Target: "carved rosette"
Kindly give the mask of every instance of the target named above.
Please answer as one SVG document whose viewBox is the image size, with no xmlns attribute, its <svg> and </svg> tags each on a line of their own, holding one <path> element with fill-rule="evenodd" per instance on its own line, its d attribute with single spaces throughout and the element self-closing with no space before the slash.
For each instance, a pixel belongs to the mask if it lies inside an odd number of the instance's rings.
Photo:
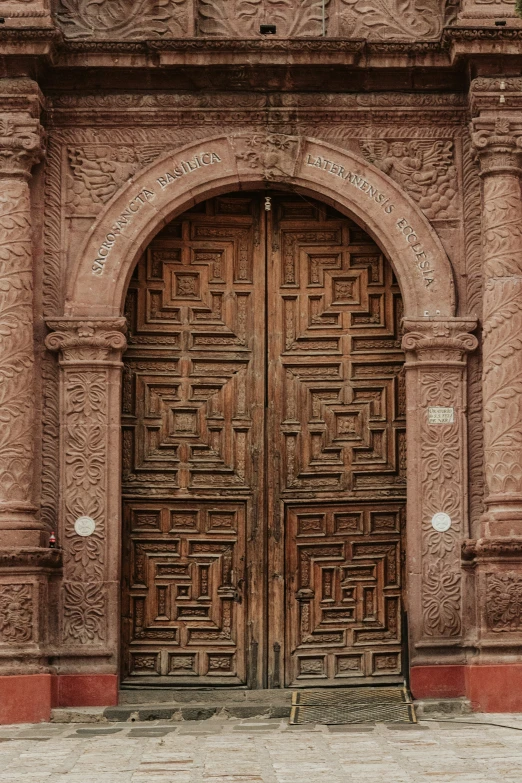
<svg viewBox="0 0 522 783">
<path fill-rule="evenodd" d="M 55 330 L 46 337 L 46 348 L 60 352 L 62 417 L 60 482 L 61 486 L 60 541 L 64 551 L 64 581 L 62 593 L 61 638 L 67 648 L 82 646 L 82 653 L 88 655 L 87 647 L 107 647 L 116 633 L 117 623 L 109 623 L 110 617 L 117 612 L 117 597 L 111 594 L 109 585 L 117 580 L 117 554 L 109 549 L 107 539 L 110 516 L 119 516 L 119 508 L 110 506 L 110 497 L 120 494 L 108 491 L 119 479 L 119 395 L 122 352 L 126 345 L 124 333 L 126 326 L 125 318 L 99 320 L 57 319 L 48 320 L 46 325 Z M 83 516 L 91 517 L 95 523 L 95 531 L 87 537 L 76 534 L 75 521 Z"/>
<path fill-rule="evenodd" d="M 414 644 L 419 648 L 428 648 L 434 641 L 439 648 L 443 640 L 450 642 L 462 636 L 462 582 L 460 558 L 460 543 L 467 530 L 467 445 L 465 416 L 466 406 L 466 354 L 477 348 L 477 340 L 470 332 L 477 327 L 473 319 L 448 318 L 436 321 L 405 319 L 403 345 L 407 354 L 408 444 L 408 512 L 413 533 L 408 543 L 413 572 L 410 576 L 412 603 L 409 612 L 418 616 L 413 618 L 412 627 L 418 630 Z M 452 522 L 448 530 L 440 532 L 431 525 L 434 515 L 441 512 L 447 514 Z"/>
<path fill-rule="evenodd" d="M 508 117 L 500 117 L 494 121 L 474 120 L 473 142 L 480 165 L 483 182 L 483 260 L 484 280 L 483 386 L 485 469 L 488 495 L 486 499 L 489 521 L 505 519 L 507 514 L 522 523 L 522 208 L 520 177 L 522 173 L 522 129 Z"/>
<path fill-rule="evenodd" d="M 14 107 L 14 111 L 5 111 L 0 117 L 0 420 L 1 424 L 0 445 L 0 526 L 3 546 L 37 546 L 43 543 L 40 523 L 36 521 L 33 490 L 34 409 L 33 292 L 32 246 L 30 200 L 28 182 L 32 167 L 43 155 L 42 134 L 38 119 L 32 116 L 34 95 L 25 96 L 21 91 L 34 85 L 28 80 L 7 80 L 0 87 L 0 97 L 5 108 Z M 28 105 L 27 111 L 21 111 L 19 107 Z"/>
</svg>

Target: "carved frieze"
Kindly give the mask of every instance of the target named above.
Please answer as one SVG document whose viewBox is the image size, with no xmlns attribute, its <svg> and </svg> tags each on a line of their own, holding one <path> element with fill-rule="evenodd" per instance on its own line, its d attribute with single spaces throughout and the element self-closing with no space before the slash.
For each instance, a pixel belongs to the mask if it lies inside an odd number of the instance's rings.
<svg viewBox="0 0 522 783">
<path fill-rule="evenodd" d="M 130 40 L 168 38 L 182 38 L 190 36 L 245 39 L 262 36 L 261 24 L 275 25 L 275 36 L 280 39 L 335 37 L 349 39 L 366 39 L 372 41 L 409 41 L 438 39 L 444 27 L 455 19 L 456 4 L 453 0 L 407 0 L 406 4 L 393 0 L 292 0 L 197 0 L 193 5 L 186 0 L 99 0 L 88 3 L 78 0 L 59 0 L 56 13 L 57 20 L 67 37 L 74 40 Z"/>
<path fill-rule="evenodd" d="M 85 0 L 58 0 L 57 19 L 67 37 L 78 40 L 95 38 L 112 40 L 150 38 L 159 36 L 182 37 L 187 34 L 189 26 L 189 4 L 187 0 L 115 0 L 96 0 L 96 2 L 85 2 Z"/>
<path fill-rule="evenodd" d="M 425 2 L 418 0 L 408 0 L 404 3 L 397 0 L 339 0 L 339 11 L 338 34 L 343 37 L 364 38 L 370 40 L 403 40 L 434 39 L 439 37 L 444 26 L 449 23 L 455 15 L 455 3 L 442 0 L 432 0 Z"/>
<path fill-rule="evenodd" d="M 199 0 L 197 29 L 199 34 L 203 36 L 235 37 L 240 38 L 260 35 L 260 25 L 267 22 L 276 26 L 276 34 L 280 37 L 287 38 L 324 35 L 323 30 L 328 30 L 330 7 L 334 4 L 332 0 L 299 0 L 295 3 L 291 0 Z"/>
</svg>

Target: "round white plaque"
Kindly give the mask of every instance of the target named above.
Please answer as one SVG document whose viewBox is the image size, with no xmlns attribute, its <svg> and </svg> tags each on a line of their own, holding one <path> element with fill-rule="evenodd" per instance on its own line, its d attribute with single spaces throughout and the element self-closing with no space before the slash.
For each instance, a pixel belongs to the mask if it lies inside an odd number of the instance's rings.
<svg viewBox="0 0 522 783">
<path fill-rule="evenodd" d="M 88 516 L 82 516 L 77 519 L 74 524 L 75 530 L 78 535 L 83 536 L 88 536 L 92 535 L 96 527 L 95 520 Z"/>
<path fill-rule="evenodd" d="M 432 526 L 436 531 L 441 532 L 445 532 L 450 529 L 451 525 L 451 519 L 449 515 L 443 512 L 439 512 L 434 515 L 431 520 Z"/>
</svg>

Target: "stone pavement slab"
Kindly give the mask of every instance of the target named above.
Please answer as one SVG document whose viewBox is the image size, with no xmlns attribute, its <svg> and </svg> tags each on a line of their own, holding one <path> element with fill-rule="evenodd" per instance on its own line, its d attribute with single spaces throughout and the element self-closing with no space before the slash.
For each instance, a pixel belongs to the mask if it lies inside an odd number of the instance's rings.
<svg viewBox="0 0 522 783">
<path fill-rule="evenodd" d="M 216 720 L 193 722 L 154 721 L 99 725 L 72 724 L 1 727 L 0 732 L 0 783 L 310 783 L 469 783 L 522 783 L 522 715 L 472 715 L 466 721 L 423 721 L 418 726 L 381 724 L 352 726 L 309 725 L 290 727 L 286 720 Z"/>
</svg>

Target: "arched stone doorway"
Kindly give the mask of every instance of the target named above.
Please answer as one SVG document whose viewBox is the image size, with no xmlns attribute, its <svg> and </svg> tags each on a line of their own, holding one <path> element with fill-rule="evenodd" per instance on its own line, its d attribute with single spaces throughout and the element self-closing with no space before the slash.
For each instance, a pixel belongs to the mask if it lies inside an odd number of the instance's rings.
<svg viewBox="0 0 522 783">
<path fill-rule="evenodd" d="M 467 532 L 467 452 L 465 418 L 466 353 L 475 347 L 474 320 L 455 317 L 455 296 L 450 264 L 434 231 L 417 207 L 388 177 L 350 153 L 315 140 L 269 135 L 261 137 L 213 138 L 164 157 L 134 177 L 109 203 L 92 227 L 69 277 L 66 313 L 62 319 L 49 319 L 48 348 L 61 351 L 63 416 L 62 421 L 62 505 L 65 530 L 74 530 L 74 517 L 83 513 L 97 518 L 96 538 L 88 543 L 101 558 L 95 581 L 87 586 L 64 583 L 62 612 L 75 611 L 81 592 L 83 613 L 90 618 L 92 631 L 79 650 L 71 648 L 71 657 L 97 661 L 97 670 L 117 675 L 119 656 L 119 608 L 121 516 L 120 511 L 120 357 L 124 344 L 125 319 L 121 317 L 125 293 L 136 262 L 159 229 L 192 205 L 224 192 L 282 186 L 336 206 L 343 213 L 356 219 L 389 258 L 401 287 L 404 303 L 404 347 L 407 357 L 406 405 L 408 468 L 407 529 L 408 610 L 410 625 L 410 659 L 413 665 L 461 663 L 464 655 L 463 578 L 460 563 L 460 542 Z M 92 462 L 93 485 L 83 488 L 72 478 L 79 453 L 85 462 Z M 441 533 L 432 526 L 432 517 L 440 511 L 449 515 L 452 527 Z M 86 447 L 84 435 L 92 430 L 93 442 Z M 68 496 L 74 483 L 74 497 Z"/>
<path fill-rule="evenodd" d="M 402 298 L 389 262 L 364 230 L 328 205 L 297 194 L 268 190 L 227 194 L 202 202 L 164 227 L 147 248 L 133 273 L 126 299 L 128 349 L 123 358 L 123 676 L 126 683 L 177 685 L 321 686 L 371 682 L 401 682 L 404 675 L 402 636 L 406 485 L 405 384 L 401 344 Z"/>
</svg>

